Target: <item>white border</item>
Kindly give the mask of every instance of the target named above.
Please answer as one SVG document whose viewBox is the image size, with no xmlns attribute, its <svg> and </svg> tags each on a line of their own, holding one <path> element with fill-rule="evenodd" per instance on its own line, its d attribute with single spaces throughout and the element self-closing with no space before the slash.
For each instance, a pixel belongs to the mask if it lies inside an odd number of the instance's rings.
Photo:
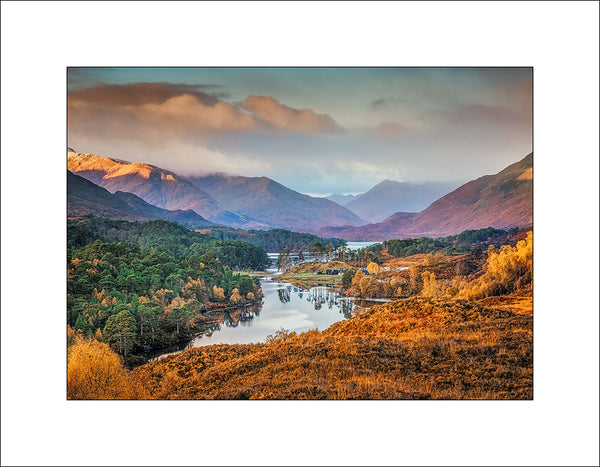
<svg viewBox="0 0 600 467">
<path fill-rule="evenodd" d="M 598 2 L 281 3 L 101 2 L 2 2 L 2 465 L 271 465 L 280 464 L 395 465 L 598 465 Z M 65 78 L 67 65 L 346 65 L 376 66 L 427 65 L 535 66 L 535 400 L 531 402 L 304 402 L 239 403 L 231 402 L 65 402 L 64 398 Z"/>
</svg>

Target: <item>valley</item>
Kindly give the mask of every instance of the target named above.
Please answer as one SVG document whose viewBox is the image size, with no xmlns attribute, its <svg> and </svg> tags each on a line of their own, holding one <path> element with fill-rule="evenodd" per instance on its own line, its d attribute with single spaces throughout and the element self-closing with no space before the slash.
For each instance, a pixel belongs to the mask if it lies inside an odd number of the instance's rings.
<svg viewBox="0 0 600 467">
<path fill-rule="evenodd" d="M 68 68 L 67 119 L 66 273 L 67 399 L 253 399 L 532 400 L 533 394 L 533 176 L 531 92 L 532 74 L 528 68 L 163 68 Z"/>
</svg>

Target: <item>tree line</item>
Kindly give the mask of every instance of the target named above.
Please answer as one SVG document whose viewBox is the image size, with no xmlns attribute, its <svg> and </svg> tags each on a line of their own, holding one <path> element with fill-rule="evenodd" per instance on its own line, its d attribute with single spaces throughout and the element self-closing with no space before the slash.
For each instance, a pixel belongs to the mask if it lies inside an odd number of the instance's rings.
<svg viewBox="0 0 600 467">
<path fill-rule="evenodd" d="M 346 242 L 338 238 L 323 238 L 312 234 L 295 232 L 283 229 L 259 230 L 219 229 L 211 229 L 210 235 L 221 240 L 242 240 L 271 252 L 281 252 L 286 248 L 293 252 L 311 251 L 317 243 L 321 245 L 326 245 L 331 244 L 334 248 Z"/>
</svg>

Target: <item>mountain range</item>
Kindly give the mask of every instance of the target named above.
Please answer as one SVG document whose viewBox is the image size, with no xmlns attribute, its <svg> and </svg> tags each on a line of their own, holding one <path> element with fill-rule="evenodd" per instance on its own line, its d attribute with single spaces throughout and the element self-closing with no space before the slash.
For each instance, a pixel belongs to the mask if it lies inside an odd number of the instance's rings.
<svg viewBox="0 0 600 467">
<path fill-rule="evenodd" d="M 323 226 L 361 225 L 367 223 L 344 207 L 324 198 L 316 198 L 296 192 L 266 177 L 252 177 L 230 176 L 218 174 L 202 177 L 185 178 L 170 171 L 148 164 L 136 163 L 88 154 L 68 152 L 68 170 L 113 193 L 119 191 L 132 193 L 148 203 L 167 210 L 191 210 L 211 222 L 246 229 L 259 229 L 282 228 L 304 232 L 313 231 Z"/>
<path fill-rule="evenodd" d="M 271 226 L 290 230 L 303 231 L 314 231 L 321 227 L 335 225 L 364 225 L 365 221 L 349 210 L 330 200 L 323 198 L 317 198 L 294 191 L 267 177 L 255 177 L 233 176 L 218 174 L 213 174 L 208 176 L 198 177 L 188 177 L 189 181 L 208 194 L 229 210 L 257 219 Z"/>
<path fill-rule="evenodd" d="M 68 153 L 68 170 L 104 188 L 110 192 L 122 191 L 132 193 L 148 203 L 167 210 L 192 210 L 211 222 L 243 228 L 245 227 L 262 228 L 266 226 L 262 223 L 228 211 L 204 192 L 184 178 L 174 173 L 149 164 L 139 163 L 132 163 L 121 160 L 81 153 Z"/>
<path fill-rule="evenodd" d="M 437 237 L 457 234 L 465 230 L 492 227 L 496 228 L 527 227 L 533 225 L 533 154 L 529 155 L 494 175 L 486 175 L 463 185 L 432 203 L 429 207 L 418 213 L 398 212 L 381 222 L 357 227 L 330 227 L 319 229 L 317 233 L 323 236 L 333 236 L 352 241 L 379 241 L 383 239 L 418 237 L 424 236 Z"/>
<path fill-rule="evenodd" d="M 68 152 L 68 191 L 68 208 L 70 213 L 77 215 L 89 213 L 107 217 L 131 220 L 163 219 L 200 227 L 217 224 L 246 229 L 263 229 L 280 228 L 357 241 L 427 236 L 436 237 L 456 234 L 468 229 L 524 227 L 532 225 L 532 181 L 533 159 L 532 153 L 494 175 L 487 175 L 467 183 L 441 197 L 419 212 L 405 212 L 427 203 L 436 191 L 451 189 L 450 185 L 441 183 L 410 184 L 386 180 L 342 206 L 329 199 L 312 197 L 292 190 L 267 177 L 249 177 L 215 174 L 199 177 L 185 177 L 149 164 L 135 163 L 88 154 Z M 395 212 L 380 222 L 368 223 L 361 218 L 378 219 L 390 212 Z M 350 208 L 363 214 L 356 215 Z"/>
<path fill-rule="evenodd" d="M 80 216 L 90 214 L 100 217 L 123 220 L 136 221 L 143 221 L 161 219 L 188 225 L 197 228 L 215 227 L 214 223 L 210 222 L 191 210 L 178 210 L 172 211 L 159 208 L 150 204 L 133 194 L 120 191 L 113 193 L 67 170 L 67 212 L 69 216 Z"/>
<path fill-rule="evenodd" d="M 421 183 L 399 182 L 386 179 L 375 186 L 365 193 L 346 203 L 345 207 L 364 219 L 374 223 L 380 222 L 397 212 L 419 212 L 426 208 L 432 203 L 462 184 L 458 182 L 427 182 Z"/>
</svg>

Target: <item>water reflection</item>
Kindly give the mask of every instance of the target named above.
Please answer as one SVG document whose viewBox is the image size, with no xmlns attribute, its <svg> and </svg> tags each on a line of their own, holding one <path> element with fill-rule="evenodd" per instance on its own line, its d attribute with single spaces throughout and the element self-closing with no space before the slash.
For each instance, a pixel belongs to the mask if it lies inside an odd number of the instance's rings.
<svg viewBox="0 0 600 467">
<path fill-rule="evenodd" d="M 267 336 L 273 334 L 282 328 L 299 333 L 314 329 L 324 330 L 335 322 L 349 318 L 383 300 L 367 300 L 340 296 L 339 291 L 333 288 L 322 286 L 305 289 L 286 283 L 275 280 L 271 277 L 265 277 L 260 280 L 264 295 L 262 303 L 237 309 L 224 310 L 204 315 L 204 322 L 197 336 L 186 347 L 198 347 L 214 344 L 240 344 L 258 342 L 264 342 Z"/>
</svg>

